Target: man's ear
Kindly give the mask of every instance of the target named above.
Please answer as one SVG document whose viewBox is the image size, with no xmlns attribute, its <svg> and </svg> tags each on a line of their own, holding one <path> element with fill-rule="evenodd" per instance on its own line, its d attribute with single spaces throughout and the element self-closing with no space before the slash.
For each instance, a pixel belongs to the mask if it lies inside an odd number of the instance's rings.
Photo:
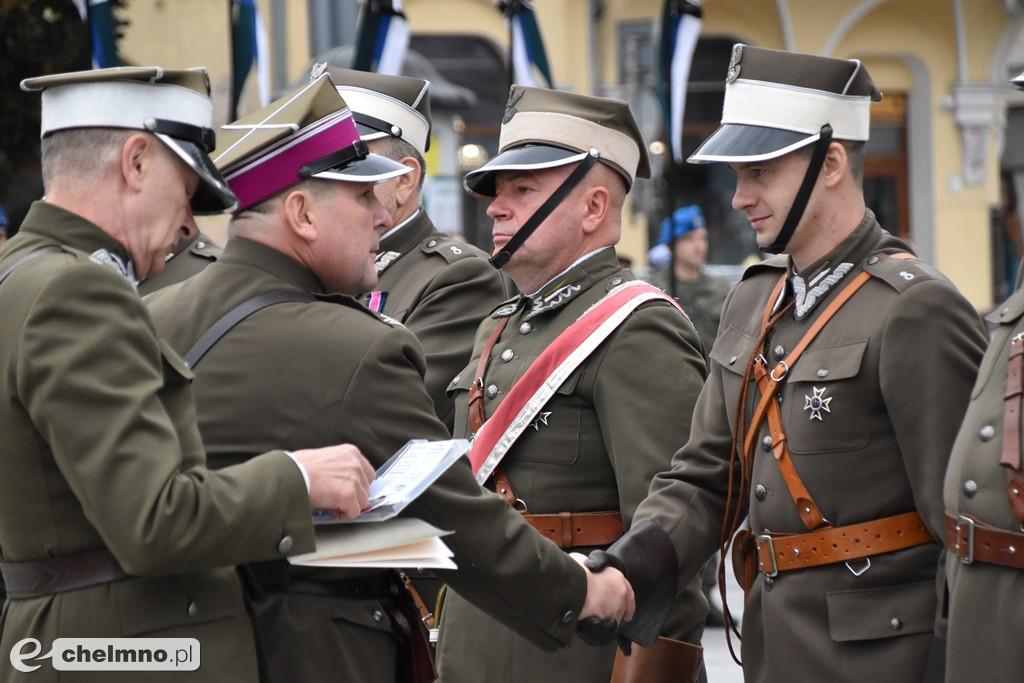
<svg viewBox="0 0 1024 683">
<path fill-rule="evenodd" d="M 156 151 L 153 139 L 142 133 L 134 133 L 127 138 L 120 149 L 119 168 L 122 179 L 126 187 L 133 192 L 139 192 L 142 187 L 143 180 L 150 171 L 154 155 Z"/>
<path fill-rule="evenodd" d="M 301 186 L 288 191 L 283 200 L 283 213 L 285 222 L 291 232 L 305 242 L 310 243 L 317 239 L 321 222 L 320 215 L 320 208 L 310 192 Z"/>
<path fill-rule="evenodd" d="M 850 171 L 848 158 L 845 147 L 840 142 L 832 141 L 826 154 L 822 170 L 825 186 L 831 188 L 835 187 L 841 180 L 849 175 Z"/>
<path fill-rule="evenodd" d="M 583 215 L 582 226 L 584 233 L 593 233 L 603 224 L 610 208 L 611 199 L 609 190 L 602 185 L 594 185 L 585 192 L 582 208 Z"/>
<path fill-rule="evenodd" d="M 413 169 L 413 171 L 397 177 L 397 189 L 396 196 L 399 206 L 405 205 L 413 194 L 418 190 L 420 177 L 424 171 L 414 157 L 404 157 L 398 162 Z"/>
</svg>

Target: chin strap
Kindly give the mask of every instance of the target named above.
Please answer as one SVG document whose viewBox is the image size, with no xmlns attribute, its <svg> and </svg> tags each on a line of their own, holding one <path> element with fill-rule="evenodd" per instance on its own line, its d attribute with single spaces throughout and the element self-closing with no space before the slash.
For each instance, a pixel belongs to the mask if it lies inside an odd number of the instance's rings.
<svg viewBox="0 0 1024 683">
<path fill-rule="evenodd" d="M 490 258 L 490 262 L 495 268 L 500 269 L 509 261 L 515 252 L 547 217 L 576 186 L 597 162 L 599 154 L 596 149 L 591 149 L 589 154 L 579 162 L 577 167 L 520 229 L 500 251 Z"/>
<path fill-rule="evenodd" d="M 774 243 L 767 247 L 762 247 L 761 251 L 773 254 L 778 254 L 783 252 L 791 238 L 804 212 L 815 183 L 823 165 L 827 151 L 832 140 L 833 130 L 829 123 L 822 126 L 809 166 L 785 222 Z"/>
</svg>

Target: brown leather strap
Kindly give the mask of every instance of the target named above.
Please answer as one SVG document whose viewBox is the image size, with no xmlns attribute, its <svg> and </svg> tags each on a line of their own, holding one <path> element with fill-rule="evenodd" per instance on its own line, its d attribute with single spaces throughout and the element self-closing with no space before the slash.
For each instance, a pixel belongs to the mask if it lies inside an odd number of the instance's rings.
<svg viewBox="0 0 1024 683">
<path fill-rule="evenodd" d="M 437 629 L 437 621 L 434 615 L 427 606 L 407 574 L 399 570 L 399 574 L 405 586 L 410 593 L 420 615 L 420 621 L 430 630 Z"/>
<path fill-rule="evenodd" d="M 507 324 L 510 318 L 506 317 L 500 320 L 485 344 L 478 362 L 473 383 L 468 394 L 468 405 L 471 430 L 475 434 L 483 424 L 485 420 L 483 385 L 484 377 L 490 358 L 491 353 Z"/>
<path fill-rule="evenodd" d="M 1024 570 L 1024 533 L 1016 532 L 998 528 L 978 521 L 969 515 L 952 516 L 947 512 L 945 517 L 946 521 L 946 547 L 960 558 L 961 562 L 968 564 L 979 562 L 995 564 Z"/>
<path fill-rule="evenodd" d="M 1010 343 L 1004 397 L 1003 439 L 1000 464 L 1005 468 L 1007 479 L 1007 494 L 1010 508 L 1018 523 L 1024 524 L 1024 474 L 1022 474 L 1021 449 L 1021 413 L 1024 396 L 1024 321 L 1017 326 Z"/>
<path fill-rule="evenodd" d="M 109 550 L 104 548 L 74 555 L 19 562 L 2 562 L 0 569 L 9 599 L 28 599 L 70 591 L 129 578 Z"/>
<path fill-rule="evenodd" d="M 518 498 L 512 485 L 506 473 L 499 465 L 492 473 L 491 478 L 495 487 L 495 491 L 505 499 L 511 507 L 521 512 L 526 512 L 526 507 L 525 502 Z"/>
<path fill-rule="evenodd" d="M 618 511 L 604 511 L 600 512 L 564 512 L 556 514 L 523 514 L 524 519 L 542 535 L 555 543 L 562 549 L 592 546 L 606 546 L 618 539 L 624 532 L 621 515 Z"/>
<path fill-rule="evenodd" d="M 631 655 L 626 656 L 620 649 L 617 653 L 610 683 L 696 683 L 699 679 L 703 658 L 702 647 L 681 641 L 659 636 L 651 648 L 645 648 L 633 643 Z"/>
<path fill-rule="evenodd" d="M 863 559 L 880 554 L 924 544 L 936 542 L 916 510 L 906 513 L 867 522 L 839 527 L 831 527 L 803 534 L 779 534 L 767 533 L 756 536 L 759 570 L 772 577 L 780 572 Z"/>
</svg>

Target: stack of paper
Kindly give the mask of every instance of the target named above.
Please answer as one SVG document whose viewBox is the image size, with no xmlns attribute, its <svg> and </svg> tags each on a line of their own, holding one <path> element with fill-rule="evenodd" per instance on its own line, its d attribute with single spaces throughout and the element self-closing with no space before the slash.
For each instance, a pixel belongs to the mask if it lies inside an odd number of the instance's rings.
<svg viewBox="0 0 1024 683">
<path fill-rule="evenodd" d="M 372 524 L 317 526 L 316 531 L 316 552 L 290 557 L 289 561 L 295 565 L 326 567 L 386 567 L 409 566 L 429 568 L 456 569 L 456 564 L 451 558 L 453 554 L 440 538 L 452 532 L 440 530 L 426 522 L 415 518 L 393 518 Z"/>
</svg>

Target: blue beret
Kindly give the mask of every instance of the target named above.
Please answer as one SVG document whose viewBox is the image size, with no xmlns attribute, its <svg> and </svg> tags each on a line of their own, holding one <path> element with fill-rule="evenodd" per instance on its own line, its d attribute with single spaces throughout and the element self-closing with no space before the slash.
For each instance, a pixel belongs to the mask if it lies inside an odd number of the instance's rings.
<svg viewBox="0 0 1024 683">
<path fill-rule="evenodd" d="M 694 230 L 705 227 L 704 215 L 698 205 L 691 205 L 677 209 L 667 218 L 663 221 L 658 241 L 659 244 L 668 244 Z"/>
</svg>

